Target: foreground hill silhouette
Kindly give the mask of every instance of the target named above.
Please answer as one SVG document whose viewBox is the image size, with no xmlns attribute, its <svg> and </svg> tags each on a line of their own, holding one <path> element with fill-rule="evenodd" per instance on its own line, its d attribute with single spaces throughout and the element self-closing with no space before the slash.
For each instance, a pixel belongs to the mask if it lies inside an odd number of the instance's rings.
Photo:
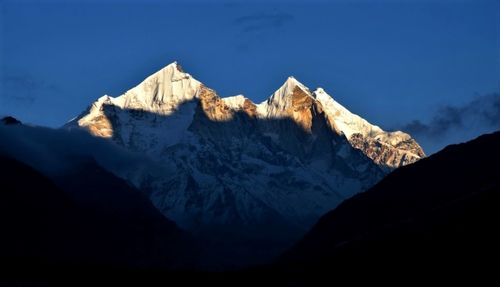
<svg viewBox="0 0 500 287">
<path fill-rule="evenodd" d="M 64 272 L 111 270 L 125 270 L 135 268 L 162 268 L 166 270 L 190 268 L 193 263 L 196 248 L 190 237 L 181 230 L 172 222 L 162 216 L 141 193 L 129 186 L 123 181 L 102 169 L 91 160 L 73 175 L 67 175 L 64 179 L 57 183 L 30 167 L 16 160 L 0 154 L 0 221 L 2 228 L 2 236 L 0 240 L 0 264 L 2 277 L 9 275 L 19 276 L 23 278 L 33 276 L 63 276 Z M 67 193 L 66 188 L 77 189 L 82 195 L 89 197 L 88 203 L 82 204 L 83 200 L 76 200 Z M 99 207 L 106 205 L 112 196 L 118 196 L 112 208 L 105 210 Z"/>
<path fill-rule="evenodd" d="M 321 218 L 311 231 L 293 248 L 281 257 L 278 264 L 282 269 L 305 272 L 316 271 L 326 271 L 340 274 L 342 270 L 375 270 L 387 272 L 401 271 L 411 273 L 419 277 L 427 275 L 429 271 L 458 270 L 487 272 L 492 267 L 488 262 L 495 261 L 498 255 L 498 237 L 497 229 L 500 212 L 499 206 L 500 178 L 500 132 L 481 136 L 467 143 L 452 145 L 433 155 L 414 164 L 397 169 L 372 188 L 347 200 L 338 207 Z"/>
</svg>

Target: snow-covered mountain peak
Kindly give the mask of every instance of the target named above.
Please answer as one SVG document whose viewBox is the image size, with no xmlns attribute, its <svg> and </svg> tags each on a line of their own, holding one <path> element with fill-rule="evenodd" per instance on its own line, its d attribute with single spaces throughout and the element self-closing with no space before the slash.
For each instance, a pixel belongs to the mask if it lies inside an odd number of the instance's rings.
<svg viewBox="0 0 500 287">
<path fill-rule="evenodd" d="M 258 114 L 262 117 L 271 118 L 280 118 L 285 117 L 294 106 L 298 105 L 304 101 L 313 101 L 312 95 L 308 88 L 292 76 L 289 76 L 280 88 L 273 93 L 267 100 L 257 105 Z"/>
<path fill-rule="evenodd" d="M 361 150 L 379 165 L 393 168 L 413 162 L 425 156 L 421 148 L 409 135 L 402 132 L 387 132 L 352 113 L 336 101 L 322 88 L 318 88 L 313 92 L 291 75 L 266 101 L 257 105 L 243 95 L 221 98 L 214 91 L 184 72 L 177 62 L 173 62 L 148 77 L 142 82 L 121 96 L 114 98 L 106 95 L 98 99 L 82 116 L 75 120 L 80 127 L 86 127 L 95 136 L 113 137 L 117 123 L 113 124 L 113 118 L 127 121 L 132 114 L 118 112 L 122 110 L 147 112 L 154 123 L 156 115 L 171 117 L 168 125 L 176 124 L 175 129 L 186 131 L 192 121 L 198 104 L 206 116 L 212 121 L 230 121 L 237 112 L 243 112 L 251 118 L 274 120 L 279 119 L 290 119 L 308 133 L 312 132 L 313 122 L 319 123 L 325 120 L 332 133 L 345 136 L 352 146 Z"/>
<path fill-rule="evenodd" d="M 293 76 L 289 76 L 281 88 L 286 86 L 288 90 L 293 92 L 293 88 L 294 90 L 297 86 L 299 88 L 310 95 L 310 91 L 309 90 L 304 84 L 299 81 L 294 77 Z"/>
<path fill-rule="evenodd" d="M 290 75 L 287 79 L 278 90 L 274 92 L 271 96 L 268 101 L 274 99 L 283 98 L 290 99 L 296 89 L 299 89 L 308 95 L 312 95 L 311 94 L 308 88 L 294 77 Z"/>
<path fill-rule="evenodd" d="M 257 117 L 265 119 L 270 119 L 274 120 L 279 119 L 290 119 L 303 129 L 304 132 L 310 133 L 313 125 L 314 118 L 318 117 L 322 112 L 322 108 L 320 103 L 314 99 L 309 89 L 293 77 L 289 77 L 282 86 L 265 101 L 256 106 Z"/>
<path fill-rule="evenodd" d="M 177 61 L 174 61 L 149 76 L 144 80 L 137 86 L 140 86 L 145 83 L 149 80 L 154 80 L 159 83 L 170 82 L 180 81 L 179 80 L 192 78 L 191 75 L 183 71 L 182 67 L 178 63 Z"/>
<path fill-rule="evenodd" d="M 323 88 L 317 88 L 313 93 L 313 97 L 317 100 L 322 104 L 324 108 L 326 113 L 333 119 L 340 132 L 345 135 L 348 139 L 355 133 L 361 133 L 364 135 L 371 135 L 379 133 L 383 131 L 377 126 L 372 125 L 362 118 L 352 113 L 340 104 L 333 99 Z"/>
<path fill-rule="evenodd" d="M 87 127 L 93 135 L 109 138 L 113 136 L 116 127 L 112 123 L 110 119 L 114 117 L 117 118 L 119 114 L 123 116 L 127 113 L 120 113 L 119 110 L 136 111 L 143 111 L 153 114 L 165 116 L 171 115 L 178 111 L 182 106 L 189 105 L 193 110 L 195 106 L 189 103 L 193 101 L 198 97 L 203 86 L 203 84 L 195 79 L 189 74 L 184 72 L 177 62 L 173 62 L 149 76 L 139 84 L 122 95 L 116 98 L 106 95 L 101 97 L 91 105 L 83 115 L 68 123 L 67 127 L 76 124 L 81 127 Z"/>
<path fill-rule="evenodd" d="M 293 76 L 289 76 L 288 78 L 287 76 L 287 79 L 284 84 L 292 85 L 296 85 L 305 86 Z"/>
<path fill-rule="evenodd" d="M 126 108 L 138 109 L 156 112 L 162 114 L 168 114 L 181 103 L 193 100 L 202 84 L 189 74 L 184 72 L 177 62 L 173 62 L 145 79 L 145 80 L 135 87 L 128 91 L 123 95 L 117 98 L 119 104 Z"/>
<path fill-rule="evenodd" d="M 382 130 L 379 126 L 373 125 L 361 117 L 353 113 L 337 102 L 321 88 L 317 88 L 313 93 L 313 97 L 322 104 L 326 117 L 337 132 L 343 134 L 353 146 L 363 151 L 369 157 L 374 160 L 377 164 L 393 168 L 412 163 L 426 156 L 421 148 L 411 136 L 401 131 L 389 132 Z"/>
</svg>

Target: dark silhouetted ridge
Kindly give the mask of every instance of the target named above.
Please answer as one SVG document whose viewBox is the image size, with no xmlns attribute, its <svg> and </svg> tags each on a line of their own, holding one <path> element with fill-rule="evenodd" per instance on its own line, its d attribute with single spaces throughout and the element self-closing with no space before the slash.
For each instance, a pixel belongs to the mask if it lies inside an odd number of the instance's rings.
<svg viewBox="0 0 500 287">
<path fill-rule="evenodd" d="M 109 173 L 90 161 L 55 183 L 34 169 L 14 159 L 0 155 L 0 221 L 2 235 L 0 239 L 0 267 L 9 274 L 20 274 L 24 278 L 35 272 L 44 276 L 54 276 L 61 272 L 79 272 L 83 273 L 87 270 L 99 270 L 157 268 L 164 270 L 192 269 L 195 264 L 197 249 L 193 239 L 155 209 L 149 201 L 138 191 L 127 185 L 124 181 Z M 78 193 L 82 196 L 89 196 L 89 200 L 76 199 L 71 193 Z"/>
<path fill-rule="evenodd" d="M 481 136 L 467 143 L 449 146 L 434 155 L 408 166 L 397 169 L 372 188 L 347 200 L 338 207 L 321 218 L 311 231 L 293 248 L 280 258 L 278 265 L 287 270 L 316 271 L 355 270 L 403 271 L 423 275 L 422 270 L 440 270 L 445 267 L 454 270 L 488 270 L 490 262 L 497 260 L 499 237 L 497 233 L 498 220 L 500 213 L 499 205 L 500 179 L 500 132 Z"/>
<path fill-rule="evenodd" d="M 20 121 L 15 118 L 10 116 L 5 116 L 7 117 L 3 117 L 0 121 L 2 123 L 6 125 L 21 124 L 21 121 Z"/>
</svg>

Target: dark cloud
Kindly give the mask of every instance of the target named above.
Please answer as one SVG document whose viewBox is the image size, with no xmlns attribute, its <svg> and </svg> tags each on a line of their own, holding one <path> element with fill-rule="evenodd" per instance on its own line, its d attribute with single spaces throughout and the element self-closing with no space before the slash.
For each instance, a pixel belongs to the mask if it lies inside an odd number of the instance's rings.
<svg viewBox="0 0 500 287">
<path fill-rule="evenodd" d="M 268 12 L 264 13 L 257 13 L 241 16 L 233 20 L 231 24 L 237 29 L 238 35 L 237 34 L 236 50 L 244 52 L 249 50 L 256 45 L 260 45 L 267 42 L 271 41 L 281 29 L 295 20 L 295 16 L 288 13 L 280 12 Z"/>
<path fill-rule="evenodd" d="M 266 13 L 258 14 L 243 16 L 236 18 L 233 22 L 234 25 L 240 27 L 242 33 L 248 33 L 266 31 L 279 28 L 284 26 L 284 25 L 294 21 L 294 16 L 290 14 L 286 13 L 279 13 Z"/>
<path fill-rule="evenodd" d="M 488 95 L 476 97 L 470 102 L 461 106 L 445 106 L 440 108 L 428 123 L 424 123 L 419 120 L 415 120 L 405 125 L 401 129 L 413 135 L 439 139 L 447 136 L 447 134 L 456 130 L 489 128 L 500 129 L 500 93 L 493 93 Z"/>
<path fill-rule="evenodd" d="M 28 74 L 8 74 L 3 76 L 0 80 L 2 88 L 2 97 L 7 100 L 25 103 L 33 103 L 36 99 L 41 93 L 52 92 L 56 92 L 60 90 L 56 85 L 47 82 L 43 80 L 38 79 Z"/>
</svg>

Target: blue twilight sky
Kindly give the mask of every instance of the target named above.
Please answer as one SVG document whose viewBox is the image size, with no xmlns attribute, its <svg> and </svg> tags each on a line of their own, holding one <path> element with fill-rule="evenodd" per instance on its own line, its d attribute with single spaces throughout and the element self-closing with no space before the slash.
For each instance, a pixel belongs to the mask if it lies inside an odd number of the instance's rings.
<svg viewBox="0 0 500 287">
<path fill-rule="evenodd" d="M 224 97 L 242 93 L 256 102 L 264 100 L 291 75 L 312 89 L 321 86 L 345 107 L 386 129 L 403 129 L 413 134 L 429 154 L 447 144 L 464 140 L 484 132 L 500 128 L 500 0 L 443 1 L 224 1 L 40 1 L 0 0 L 0 115 L 13 115 L 25 122 L 56 127 L 82 112 L 91 102 L 104 94 L 118 96 L 152 73 L 175 60 L 188 72 Z"/>
</svg>

